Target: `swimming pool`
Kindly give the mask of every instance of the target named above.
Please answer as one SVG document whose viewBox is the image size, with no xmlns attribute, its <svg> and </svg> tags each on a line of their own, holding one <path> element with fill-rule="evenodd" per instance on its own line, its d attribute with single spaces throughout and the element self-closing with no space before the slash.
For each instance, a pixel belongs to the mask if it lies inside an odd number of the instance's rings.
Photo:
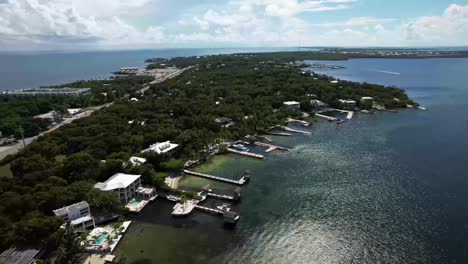
<svg viewBox="0 0 468 264">
<path fill-rule="evenodd" d="M 141 200 L 140 199 L 136 199 L 132 201 L 131 204 L 133 206 L 138 206 L 140 204 Z"/>
<path fill-rule="evenodd" d="M 92 245 L 98 245 L 100 246 L 104 241 L 108 235 L 108 233 L 101 233 L 96 240 L 92 241 L 91 244 Z"/>
</svg>

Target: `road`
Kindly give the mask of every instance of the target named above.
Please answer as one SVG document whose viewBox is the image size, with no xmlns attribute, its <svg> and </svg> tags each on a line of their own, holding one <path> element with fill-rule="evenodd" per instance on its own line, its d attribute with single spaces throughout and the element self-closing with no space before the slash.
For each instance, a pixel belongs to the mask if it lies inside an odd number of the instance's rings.
<svg viewBox="0 0 468 264">
<path fill-rule="evenodd" d="M 26 146 L 39 137 L 46 134 L 56 130 L 57 129 L 62 126 L 70 123 L 74 121 L 90 115 L 94 112 L 105 107 L 111 106 L 115 102 L 113 102 L 102 105 L 93 107 L 89 107 L 86 111 L 78 114 L 70 118 L 65 118 L 60 124 L 56 125 L 48 130 L 42 132 L 34 137 L 26 138 L 24 142 Z M 14 154 L 18 152 L 23 149 L 23 143 L 20 139 L 19 142 L 15 144 L 8 146 L 0 146 L 0 161 L 4 159 L 6 156 Z M 151 84 L 160 83 L 168 79 L 173 78 L 177 76 L 185 71 L 194 67 L 195 66 L 190 66 L 183 69 L 177 71 L 162 78 L 156 79 L 138 91 L 141 93 L 143 93 L 150 88 Z"/>
</svg>

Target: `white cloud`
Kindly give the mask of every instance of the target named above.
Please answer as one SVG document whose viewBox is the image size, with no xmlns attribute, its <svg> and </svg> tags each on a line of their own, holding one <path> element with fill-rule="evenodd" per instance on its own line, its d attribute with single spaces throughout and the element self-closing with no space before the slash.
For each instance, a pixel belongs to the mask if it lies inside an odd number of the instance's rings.
<svg viewBox="0 0 468 264">
<path fill-rule="evenodd" d="M 418 18 L 413 21 L 403 25 L 403 30 L 408 42 L 414 44 L 419 44 L 424 45 L 425 43 L 429 43 L 433 45 L 468 45 L 468 5 L 462 6 L 463 5 L 451 4 L 441 16 L 427 16 Z"/>
<path fill-rule="evenodd" d="M 332 27 L 358 27 L 369 26 L 386 24 L 398 22 L 398 20 L 396 19 L 381 18 L 371 17 L 355 17 L 357 18 L 352 18 L 346 21 L 336 22 L 332 23 L 328 23 L 316 24 L 316 26 L 331 28 Z"/>
</svg>

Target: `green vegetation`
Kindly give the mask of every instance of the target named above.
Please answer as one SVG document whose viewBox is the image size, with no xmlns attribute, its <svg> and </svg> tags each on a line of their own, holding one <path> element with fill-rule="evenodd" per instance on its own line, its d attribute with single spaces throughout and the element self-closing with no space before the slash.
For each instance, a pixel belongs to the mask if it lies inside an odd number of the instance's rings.
<svg viewBox="0 0 468 264">
<path fill-rule="evenodd" d="M 143 183 L 165 188 L 165 173 L 180 169 L 184 160 L 203 158 L 212 151 L 214 146 L 222 141 L 238 139 L 250 134 L 260 133 L 277 124 L 284 124 L 287 117 L 299 115 L 283 107 L 283 102 L 293 100 L 300 102 L 303 111 L 313 112 L 308 94 L 316 94 L 318 99 L 335 106 L 339 98 L 359 100 L 362 96 L 370 96 L 388 108 L 403 107 L 412 102 L 401 89 L 369 84 L 362 84 L 343 81 L 333 85 L 327 76 L 318 76 L 317 81 L 294 64 L 296 53 L 277 55 L 233 55 L 181 58 L 170 60 L 166 64 L 181 67 L 196 65 L 178 77 L 159 84 L 152 85 L 137 102 L 130 101 L 126 95 L 141 88 L 147 80 L 127 78 L 115 80 L 115 87 L 103 81 L 80 82 L 66 86 L 77 87 L 90 86 L 95 82 L 98 87 L 92 86 L 94 99 L 105 90 L 109 97 L 114 88 L 122 87 L 115 104 L 97 111 L 89 117 L 77 120 L 41 137 L 26 147 L 23 151 L 0 162 L 0 166 L 10 164 L 14 177 L 0 180 L 0 250 L 16 242 L 23 241 L 25 234 L 35 237 L 37 241 L 49 241 L 62 221 L 51 216 L 51 210 L 86 199 L 91 205 L 93 212 L 117 210 L 120 206 L 115 196 L 97 191 L 92 187 L 95 182 L 105 180 L 116 172 L 141 174 Z M 169 140 L 180 145 L 176 150 L 167 154 L 146 153 L 142 156 L 149 161 L 145 166 L 132 166 L 127 163 L 129 157 L 139 153 L 151 144 Z M 214 121 L 220 117 L 227 117 L 235 123 L 227 128 Z M 195 194 L 185 193 L 189 197 Z"/>
<path fill-rule="evenodd" d="M 34 119 L 34 116 L 48 112 L 53 110 L 66 115 L 66 110 L 70 108 L 80 108 L 98 105 L 113 101 L 133 93 L 143 84 L 148 82 L 152 79 L 145 77 L 128 76 L 130 77 L 122 77 L 111 80 L 89 81 L 81 81 L 55 87 L 91 88 L 91 94 L 77 97 L 38 97 L 34 98 L 0 97 L 0 130 L 5 137 L 12 136 L 16 138 L 21 138 L 20 125 L 23 128 L 25 137 L 30 137 L 36 135 L 47 128 L 51 123 L 41 119 Z"/>
<path fill-rule="evenodd" d="M 70 225 L 70 223 L 67 223 L 65 229 L 62 240 L 61 239 L 60 245 L 57 252 L 57 257 L 54 264 L 77 264 L 82 263 L 81 256 L 82 249 L 80 243 L 80 238 L 75 232 Z"/>
</svg>

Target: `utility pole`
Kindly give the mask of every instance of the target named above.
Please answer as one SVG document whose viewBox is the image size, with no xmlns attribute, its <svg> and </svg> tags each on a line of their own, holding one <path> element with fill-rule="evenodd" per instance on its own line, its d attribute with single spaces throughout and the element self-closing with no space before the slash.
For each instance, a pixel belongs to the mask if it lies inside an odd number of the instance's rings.
<svg viewBox="0 0 468 264">
<path fill-rule="evenodd" d="M 24 131 L 22 127 L 22 125 L 20 125 L 20 131 L 22 139 L 23 144 L 23 148 L 27 147 L 26 146 L 24 136 Z"/>
</svg>

